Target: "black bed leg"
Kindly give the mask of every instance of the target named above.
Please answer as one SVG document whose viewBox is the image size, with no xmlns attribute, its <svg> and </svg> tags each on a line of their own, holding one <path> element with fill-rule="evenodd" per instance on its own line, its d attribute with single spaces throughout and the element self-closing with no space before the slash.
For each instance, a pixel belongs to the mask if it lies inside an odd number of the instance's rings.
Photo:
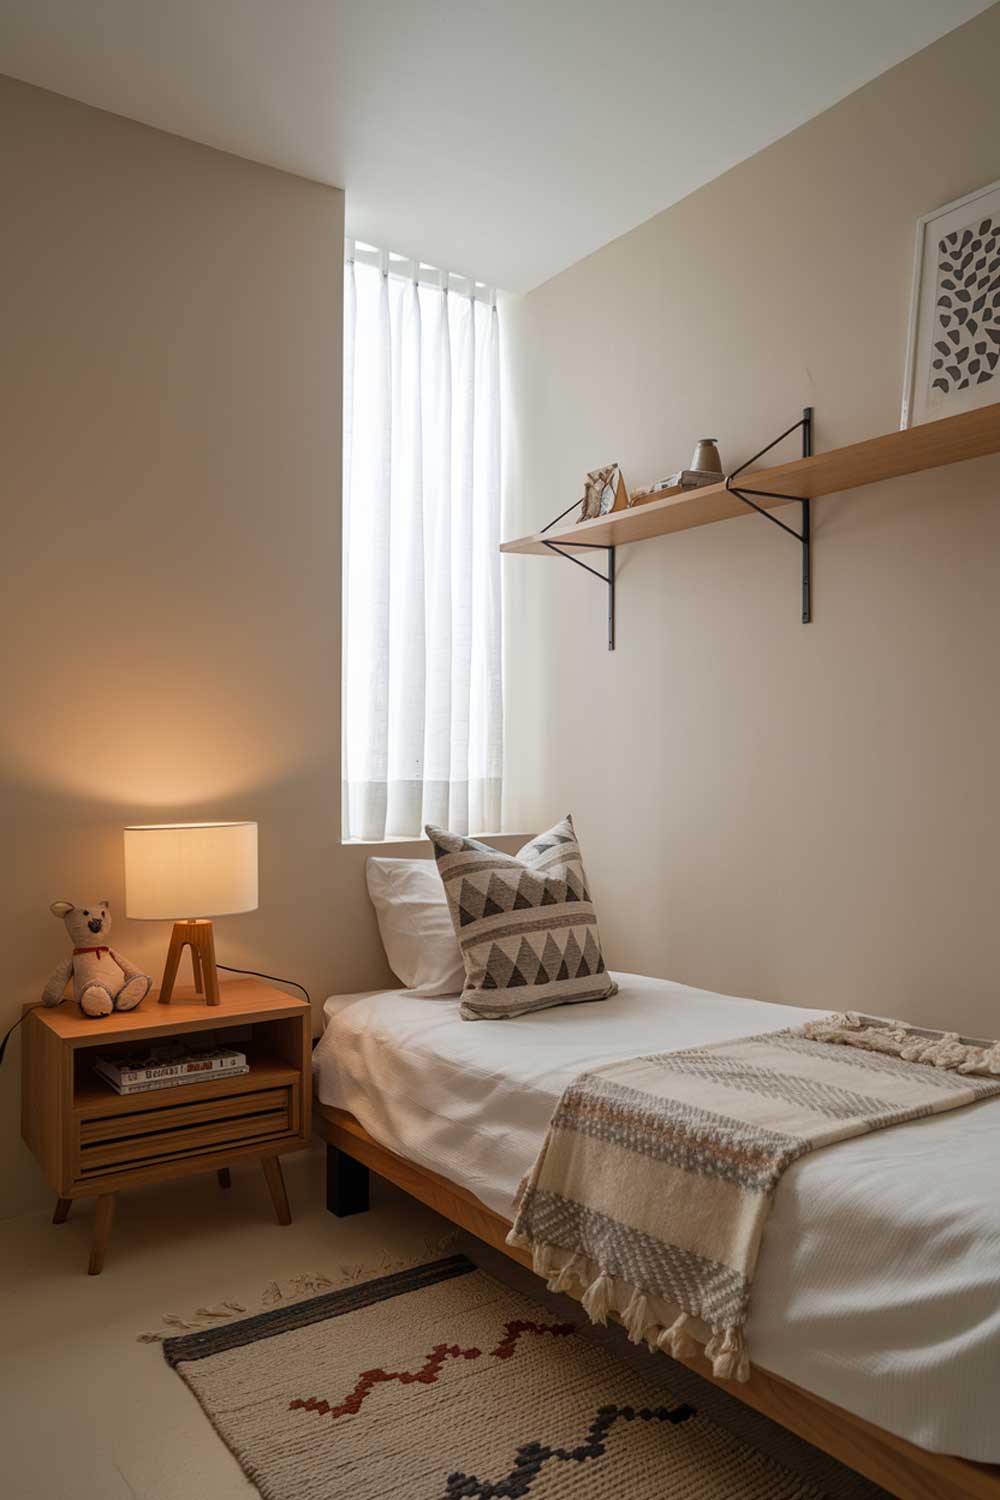
<svg viewBox="0 0 1000 1500">
<path fill-rule="evenodd" d="M 326 1193 L 326 1208 L 338 1218 L 369 1211 L 369 1168 L 348 1155 L 332 1144 L 327 1144 Z"/>
</svg>

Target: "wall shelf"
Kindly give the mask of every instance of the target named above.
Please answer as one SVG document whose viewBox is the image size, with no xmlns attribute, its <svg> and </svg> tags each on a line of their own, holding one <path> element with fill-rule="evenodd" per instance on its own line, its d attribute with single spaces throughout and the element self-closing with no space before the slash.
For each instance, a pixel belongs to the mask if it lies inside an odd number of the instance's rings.
<svg viewBox="0 0 1000 1500">
<path fill-rule="evenodd" d="M 770 500 L 765 509 L 777 508 L 802 497 L 815 498 L 994 453 L 1000 451 L 1000 402 L 989 406 L 772 467 L 751 471 L 743 476 L 757 490 L 777 491 L 782 498 Z M 502 543 L 502 553 L 550 555 L 549 542 L 571 550 L 574 544 L 604 547 L 625 544 L 746 514 L 746 506 L 722 483 L 693 490 L 661 492 L 661 496 L 615 513 Z"/>
<path fill-rule="evenodd" d="M 740 483 L 734 486 L 735 474 L 718 484 L 691 490 L 668 490 L 627 509 L 579 523 L 551 524 L 546 530 L 500 544 L 500 551 L 511 555 L 566 555 L 578 550 L 615 547 L 747 514 L 749 502 L 741 498 L 740 489 L 755 497 L 754 509 L 769 511 L 816 498 L 1000 452 L 1000 402 L 988 406 L 771 467 L 741 471 Z M 789 432 L 801 425 L 808 432 L 809 414 Z"/>
</svg>

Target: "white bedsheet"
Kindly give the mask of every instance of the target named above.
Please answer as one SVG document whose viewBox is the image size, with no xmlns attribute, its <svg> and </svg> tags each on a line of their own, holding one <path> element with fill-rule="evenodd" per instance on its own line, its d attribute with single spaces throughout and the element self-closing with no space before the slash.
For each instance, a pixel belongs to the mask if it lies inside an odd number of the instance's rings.
<svg viewBox="0 0 1000 1500">
<path fill-rule="evenodd" d="M 782 1180 L 766 1227 L 747 1331 L 759 1364 L 925 1448 L 1000 1463 L 1000 1100 L 994 1100 L 837 1144 L 795 1162 Z M 349 1110 L 382 1145 L 463 1185 L 497 1212 L 511 1218 L 514 1190 L 536 1155 L 559 1094 L 581 1071 L 612 1060 L 764 1032 L 802 1023 L 820 1012 L 727 997 L 660 980 L 619 973 L 619 995 L 609 1001 L 553 1009 L 502 1022 L 460 1020 L 457 999 L 427 999 L 401 990 L 333 998 L 325 1004 L 326 1029 L 314 1055 L 320 1101 Z"/>
</svg>

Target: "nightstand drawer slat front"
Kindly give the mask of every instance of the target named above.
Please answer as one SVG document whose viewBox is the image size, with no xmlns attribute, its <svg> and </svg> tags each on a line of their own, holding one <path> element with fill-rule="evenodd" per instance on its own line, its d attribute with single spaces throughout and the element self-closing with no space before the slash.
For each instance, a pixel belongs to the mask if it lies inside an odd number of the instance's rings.
<svg viewBox="0 0 1000 1500">
<path fill-rule="evenodd" d="M 235 1110 L 232 1098 L 208 1099 L 194 1103 L 173 1106 L 163 1103 L 125 1115 L 117 1114 L 102 1118 L 87 1118 L 80 1122 L 80 1141 L 83 1146 L 102 1140 L 114 1140 L 232 1117 L 237 1113 L 251 1115 L 287 1107 L 288 1088 L 275 1088 L 240 1094 Z"/>
<path fill-rule="evenodd" d="M 247 1142 L 263 1142 L 289 1133 L 288 1114 L 276 1111 L 271 1115 L 253 1115 L 248 1119 L 220 1122 L 207 1130 L 178 1131 L 167 1139 L 157 1136 L 142 1136 L 128 1142 L 118 1142 L 113 1145 L 88 1146 L 79 1158 L 80 1169 L 78 1182 L 110 1172 L 120 1172 L 128 1167 L 134 1171 L 157 1161 L 164 1161 Z"/>
<path fill-rule="evenodd" d="M 295 1127 L 294 1088 L 281 1087 L 172 1105 L 162 1098 L 154 1104 L 149 1096 L 137 1096 L 135 1112 L 78 1121 L 77 1183 L 128 1167 L 138 1169 L 159 1161 L 192 1156 L 227 1146 L 274 1139 L 289 1134 Z"/>
</svg>

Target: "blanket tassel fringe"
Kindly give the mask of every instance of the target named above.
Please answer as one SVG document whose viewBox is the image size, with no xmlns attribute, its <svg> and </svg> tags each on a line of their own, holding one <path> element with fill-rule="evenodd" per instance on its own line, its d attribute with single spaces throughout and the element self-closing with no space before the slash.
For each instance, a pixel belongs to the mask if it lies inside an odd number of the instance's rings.
<svg viewBox="0 0 1000 1500">
<path fill-rule="evenodd" d="M 634 1290 L 622 1314 L 622 1319 L 630 1340 L 633 1344 L 640 1344 L 646 1341 L 648 1332 L 652 1332 L 649 1304 L 646 1295 L 638 1290 Z"/>
<path fill-rule="evenodd" d="M 750 1366 L 741 1330 L 730 1328 L 714 1335 L 705 1346 L 704 1351 L 705 1357 L 712 1363 L 712 1373 L 716 1378 L 744 1383 L 749 1380 Z"/>
<path fill-rule="evenodd" d="M 602 1326 L 607 1324 L 608 1316 L 613 1307 L 613 1279 L 602 1271 L 589 1285 L 581 1298 L 582 1306 L 592 1322 Z"/>
<path fill-rule="evenodd" d="M 562 1293 L 569 1293 L 581 1283 L 578 1269 L 579 1257 L 575 1255 L 547 1282 L 548 1289 L 553 1292 Z"/>
<path fill-rule="evenodd" d="M 617 1311 L 632 1343 L 645 1343 L 678 1359 L 689 1360 L 701 1354 L 708 1360 L 716 1379 L 745 1383 L 750 1377 L 750 1364 L 742 1331 L 735 1327 L 715 1332 L 704 1347 L 690 1334 L 692 1318 L 682 1310 L 667 1327 L 656 1320 L 655 1299 L 604 1272 L 578 1251 L 571 1254 L 545 1244 L 532 1246 L 534 1271 L 544 1278 L 550 1291 L 576 1295 L 592 1323 L 606 1325 L 610 1314 Z M 510 1236 L 508 1243 L 518 1243 Z"/>
<path fill-rule="evenodd" d="M 899 1021 L 884 1021 L 854 1012 L 836 1013 L 805 1025 L 802 1033 L 811 1040 L 844 1045 L 898 1057 L 905 1061 L 954 1071 L 963 1075 L 1000 1076 L 1000 1041 L 985 1040 L 975 1041 L 960 1037 L 957 1032 L 936 1032 L 914 1027 Z"/>
<path fill-rule="evenodd" d="M 701 1351 L 699 1345 L 686 1329 L 690 1321 L 688 1315 L 682 1312 L 668 1328 L 664 1328 L 659 1334 L 656 1341 L 658 1347 L 663 1351 L 678 1359 L 692 1359 Z"/>
</svg>

